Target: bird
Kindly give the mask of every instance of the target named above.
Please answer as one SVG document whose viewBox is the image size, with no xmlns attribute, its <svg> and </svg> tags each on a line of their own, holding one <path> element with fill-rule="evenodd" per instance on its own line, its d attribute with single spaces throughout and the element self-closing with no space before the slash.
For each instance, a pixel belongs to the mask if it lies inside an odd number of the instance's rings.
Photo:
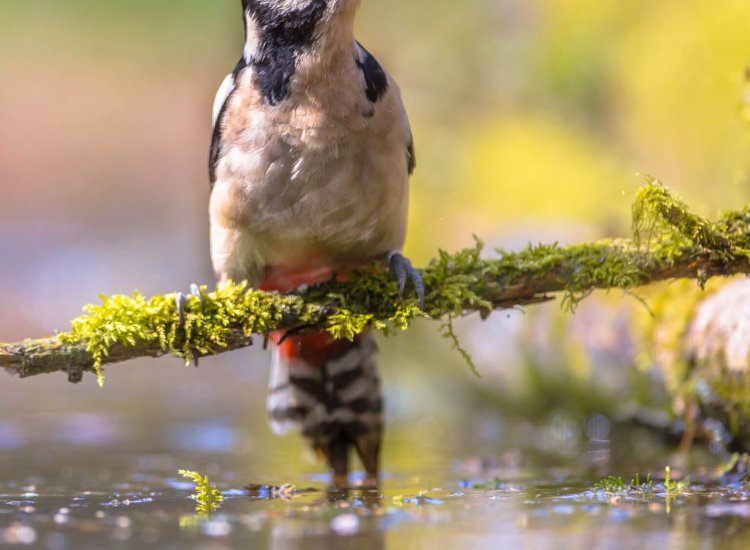
<svg viewBox="0 0 750 550">
<path fill-rule="evenodd" d="M 422 305 L 425 287 L 419 272 L 402 253 L 406 235 L 410 177 L 416 166 L 413 135 L 398 85 L 370 52 L 354 38 L 354 22 L 362 0 L 241 0 L 246 41 L 239 62 L 218 89 L 213 110 L 213 131 L 209 155 L 210 195 L 210 253 L 218 285 L 245 280 L 255 288 L 282 293 L 342 276 L 360 267 L 380 263 L 395 274 L 402 294 L 410 281 Z M 374 336 L 367 331 L 351 341 L 335 339 L 327 333 L 276 333 L 271 335 L 272 359 L 267 405 L 271 429 L 280 435 L 297 429 L 330 468 L 332 485 L 347 486 L 350 454 L 355 450 L 366 473 L 362 484 L 377 485 L 379 476 L 379 459 L 383 430 L 383 401 Z"/>
</svg>

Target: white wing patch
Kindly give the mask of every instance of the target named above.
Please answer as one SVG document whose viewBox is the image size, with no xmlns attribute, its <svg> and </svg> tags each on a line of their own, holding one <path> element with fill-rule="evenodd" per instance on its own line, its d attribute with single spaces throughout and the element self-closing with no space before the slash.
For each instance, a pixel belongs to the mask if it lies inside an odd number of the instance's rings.
<svg viewBox="0 0 750 550">
<path fill-rule="evenodd" d="M 235 83 L 234 76 L 231 72 L 224 80 L 218 89 L 213 106 L 212 125 L 214 128 L 222 108 L 228 97 L 235 90 Z"/>
<path fill-rule="evenodd" d="M 365 61 L 366 55 L 366 54 L 362 46 L 358 43 L 356 43 L 356 48 L 358 56 L 358 59 L 359 63 L 363 63 Z"/>
<path fill-rule="evenodd" d="M 244 49 L 244 59 L 246 64 L 250 65 L 253 59 L 257 54 L 260 41 L 258 25 L 249 12 L 246 15 L 246 41 Z"/>
</svg>

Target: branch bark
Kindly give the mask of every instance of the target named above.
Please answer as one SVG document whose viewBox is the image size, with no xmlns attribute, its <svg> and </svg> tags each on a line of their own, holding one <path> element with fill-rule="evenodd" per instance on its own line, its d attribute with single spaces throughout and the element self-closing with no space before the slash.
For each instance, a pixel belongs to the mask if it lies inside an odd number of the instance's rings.
<svg viewBox="0 0 750 550">
<path fill-rule="evenodd" d="M 401 301 L 389 275 L 372 271 L 345 282 L 334 281 L 282 297 L 253 290 L 256 321 L 250 325 L 241 317 L 226 316 L 244 294 L 223 297 L 218 293 L 204 294 L 211 306 L 191 304 L 196 326 L 210 323 L 216 311 L 224 312 L 218 333 L 195 345 L 191 331 L 178 324 L 176 313 L 167 311 L 173 305 L 174 295 L 162 296 L 157 300 L 137 302 L 137 313 L 150 324 L 150 317 L 167 316 L 150 327 L 144 338 L 104 316 L 97 338 L 109 342 L 98 358 L 91 340 L 68 335 L 0 344 L 0 367 L 24 377 L 57 372 L 66 372 L 71 382 L 79 382 L 85 371 L 95 371 L 100 365 L 117 363 L 140 357 L 158 357 L 170 352 L 190 358 L 212 355 L 249 346 L 253 343 L 251 332 L 263 335 L 279 330 L 328 330 L 339 335 L 344 323 L 359 319 L 343 332 L 348 335 L 361 330 L 368 324 L 395 324 L 404 329 L 414 317 L 427 316 L 434 319 L 479 311 L 484 317 L 495 310 L 550 301 L 563 292 L 571 305 L 595 289 L 632 288 L 670 279 L 689 278 L 703 282 L 711 277 L 750 273 L 750 219 L 744 210 L 729 213 L 716 223 L 708 222 L 689 212 L 687 207 L 656 182 L 642 188 L 634 207 L 638 225 L 650 227 L 649 243 L 645 245 L 638 227 L 633 240 L 605 241 L 568 247 L 538 246 L 512 253 L 500 253 L 500 259 L 480 259 L 481 246 L 451 255 L 443 253 L 422 272 L 428 290 L 424 316 L 415 309 L 416 300 Z M 106 331 L 110 326 L 126 335 L 109 340 Z"/>
</svg>

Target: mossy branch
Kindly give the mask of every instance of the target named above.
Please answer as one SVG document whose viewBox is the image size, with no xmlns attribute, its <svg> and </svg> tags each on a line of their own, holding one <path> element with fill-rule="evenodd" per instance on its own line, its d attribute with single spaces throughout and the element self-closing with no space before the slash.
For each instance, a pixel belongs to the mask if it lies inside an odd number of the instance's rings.
<svg viewBox="0 0 750 550">
<path fill-rule="evenodd" d="M 183 324 L 178 321 L 174 293 L 147 299 L 143 295 L 103 297 L 100 305 L 86 306 L 86 314 L 72 322 L 71 331 L 51 338 L 0 345 L 0 366 L 25 377 L 54 372 L 66 372 L 73 383 L 81 380 L 84 371 L 96 371 L 102 383 L 101 366 L 140 357 L 156 357 L 170 353 L 188 360 L 252 345 L 254 335 L 266 335 L 279 330 L 325 330 L 340 338 L 352 338 L 370 325 L 381 331 L 406 330 L 416 318 L 448 319 L 474 312 L 487 316 L 494 310 L 548 301 L 561 293 L 564 307 L 572 308 L 595 289 L 630 289 L 665 279 L 692 278 L 702 284 L 711 276 L 750 273 L 750 216 L 747 209 L 727 213 L 713 223 L 690 212 L 686 205 L 655 180 L 650 182 L 638 192 L 633 208 L 634 236 L 628 240 L 606 240 L 574 246 L 532 245 L 518 252 L 498 251 L 498 259 L 484 259 L 482 243 L 452 255 L 444 251 L 421 272 L 427 288 L 425 309 L 420 311 L 416 298 L 399 299 L 396 281 L 376 266 L 353 274 L 346 282 L 333 281 L 284 295 L 252 290 L 244 284 L 230 284 L 210 293 L 202 288 L 202 299 L 190 297 Z"/>
</svg>

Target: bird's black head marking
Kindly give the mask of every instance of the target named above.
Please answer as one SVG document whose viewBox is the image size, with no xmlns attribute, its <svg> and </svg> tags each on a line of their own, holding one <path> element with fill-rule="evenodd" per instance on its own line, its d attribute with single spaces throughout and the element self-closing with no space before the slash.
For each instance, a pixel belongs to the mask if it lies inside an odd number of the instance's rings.
<svg viewBox="0 0 750 550">
<path fill-rule="evenodd" d="M 242 0 L 246 25 L 253 25 L 256 43 L 248 63 L 254 66 L 257 84 L 269 104 L 274 105 L 284 100 L 290 94 L 290 82 L 296 70 L 296 61 L 300 52 L 315 40 L 316 27 L 325 14 L 329 0 L 309 0 L 305 3 L 293 2 L 289 0 Z"/>
</svg>

